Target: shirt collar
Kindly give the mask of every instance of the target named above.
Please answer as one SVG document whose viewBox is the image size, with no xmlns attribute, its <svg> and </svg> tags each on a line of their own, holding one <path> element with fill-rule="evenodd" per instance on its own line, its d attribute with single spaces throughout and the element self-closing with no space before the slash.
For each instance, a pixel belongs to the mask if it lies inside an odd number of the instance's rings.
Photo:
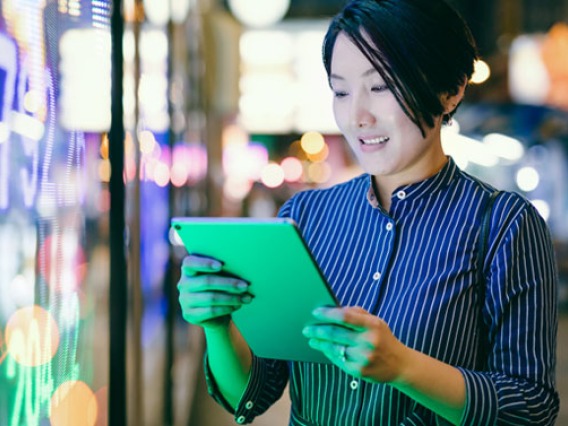
<svg viewBox="0 0 568 426">
<path fill-rule="evenodd" d="M 391 196 L 392 199 L 415 199 L 424 195 L 428 195 L 447 187 L 453 179 L 458 169 L 454 161 L 451 157 L 448 157 L 448 161 L 440 171 L 434 175 L 422 181 L 402 186 L 396 189 Z M 366 197 L 371 206 L 378 209 L 380 206 L 377 194 L 375 194 L 374 187 L 372 183 L 372 175 L 368 175 L 368 188 Z"/>
</svg>

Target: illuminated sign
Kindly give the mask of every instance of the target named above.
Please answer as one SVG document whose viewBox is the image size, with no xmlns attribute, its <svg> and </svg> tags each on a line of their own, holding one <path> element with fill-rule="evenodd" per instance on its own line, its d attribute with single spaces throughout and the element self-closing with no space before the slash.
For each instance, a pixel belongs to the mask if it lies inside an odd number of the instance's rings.
<svg viewBox="0 0 568 426">
<path fill-rule="evenodd" d="M 91 185 L 100 185 L 100 181 L 88 178 L 99 159 L 87 155 L 88 142 L 99 142 L 102 136 L 87 133 L 107 129 L 110 121 L 110 38 L 108 32 L 108 1 L 93 1 L 90 15 L 84 1 L 39 2 L 2 1 L 2 18 L 6 23 L 7 33 L 0 33 L 0 189 L 0 381 L 0 418 L 3 426 L 35 426 L 50 424 L 55 426 L 92 425 L 106 415 L 106 385 L 95 392 L 91 387 L 94 365 L 89 355 L 89 298 L 87 283 L 87 216 L 97 218 L 98 211 L 93 211 L 95 191 L 91 191 Z M 54 58 L 63 58 L 59 69 Z"/>
</svg>

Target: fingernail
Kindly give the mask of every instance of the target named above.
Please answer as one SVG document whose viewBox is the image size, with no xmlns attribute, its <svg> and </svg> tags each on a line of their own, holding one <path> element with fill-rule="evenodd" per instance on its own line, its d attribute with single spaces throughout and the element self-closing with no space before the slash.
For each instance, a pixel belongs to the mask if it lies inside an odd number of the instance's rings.
<svg viewBox="0 0 568 426">
<path fill-rule="evenodd" d="M 310 327 L 304 327 L 302 331 L 302 334 L 306 336 L 310 333 Z"/>
<path fill-rule="evenodd" d="M 249 285 L 248 283 L 242 280 L 237 280 L 237 287 L 240 289 L 246 289 Z"/>
<path fill-rule="evenodd" d="M 250 303 L 253 299 L 254 298 L 250 295 L 244 295 L 241 299 L 242 302 L 246 304 Z"/>
<path fill-rule="evenodd" d="M 221 269 L 223 265 L 221 262 L 217 261 L 211 261 L 210 265 L 210 268 L 215 269 Z"/>
</svg>

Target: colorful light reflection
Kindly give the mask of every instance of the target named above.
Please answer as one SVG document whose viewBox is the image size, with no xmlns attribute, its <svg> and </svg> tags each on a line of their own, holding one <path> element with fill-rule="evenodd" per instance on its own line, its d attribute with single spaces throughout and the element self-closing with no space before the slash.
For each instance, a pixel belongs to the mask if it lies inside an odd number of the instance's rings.
<svg viewBox="0 0 568 426">
<path fill-rule="evenodd" d="M 8 322 L 6 328 L 6 334 L 7 350 L 11 357 L 18 363 L 24 366 L 39 366 L 47 363 L 52 360 L 59 346 L 59 332 L 58 327 L 54 319 L 48 311 L 38 306 L 33 306 L 20 309 L 14 313 Z"/>
<path fill-rule="evenodd" d="M 51 397 L 51 410 L 50 421 L 52 426 L 94 426 L 97 419 L 97 398 L 87 384 L 81 381 L 68 381 L 60 385 Z"/>
</svg>

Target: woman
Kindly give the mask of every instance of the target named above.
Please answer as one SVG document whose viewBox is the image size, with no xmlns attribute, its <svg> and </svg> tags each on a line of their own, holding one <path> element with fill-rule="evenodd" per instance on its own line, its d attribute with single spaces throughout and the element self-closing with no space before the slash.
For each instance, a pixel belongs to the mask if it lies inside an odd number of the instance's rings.
<svg viewBox="0 0 568 426">
<path fill-rule="evenodd" d="M 476 48 L 465 22 L 443 0 L 354 0 L 332 20 L 324 41 L 323 58 L 334 97 L 333 106 L 336 120 L 365 174 L 328 189 L 299 192 L 284 205 L 278 215 L 294 219 L 343 308 L 320 308 L 313 313 L 319 324 L 303 330 L 311 346 L 323 352 L 332 364 L 289 363 L 255 357 L 231 322 L 230 313 L 251 300 L 246 282 L 218 276 L 222 264 L 213 259 L 189 255 L 184 261 L 179 288 L 184 319 L 204 327 L 208 349 L 206 371 L 210 392 L 241 423 L 249 423 L 276 401 L 289 381 L 292 406 L 290 425 L 435 425 L 439 424 L 484 425 L 553 425 L 559 407 L 554 380 L 556 327 L 556 275 L 550 235 L 544 222 L 529 202 L 515 193 L 501 192 L 492 209 L 487 254 L 482 262 L 477 261 L 482 209 L 494 189 L 457 168 L 442 150 L 440 133 L 443 123 L 450 119 L 461 101 L 476 58 Z M 481 270 L 486 280 L 480 293 L 477 278 Z"/>
</svg>

